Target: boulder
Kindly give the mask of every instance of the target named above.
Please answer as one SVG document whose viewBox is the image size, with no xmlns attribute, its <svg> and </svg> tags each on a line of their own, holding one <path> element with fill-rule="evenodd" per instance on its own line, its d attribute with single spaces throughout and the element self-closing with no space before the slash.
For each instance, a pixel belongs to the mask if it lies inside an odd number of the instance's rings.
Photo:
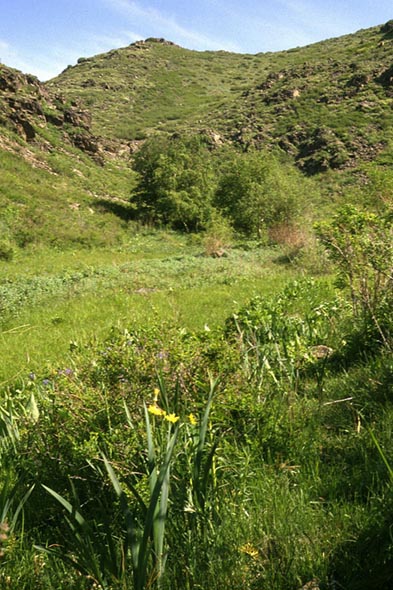
<svg viewBox="0 0 393 590">
<path fill-rule="evenodd" d="M 73 108 L 69 108 L 64 111 L 64 122 L 72 125 L 76 127 L 80 127 L 87 130 L 91 127 L 91 115 L 89 112 Z"/>
</svg>

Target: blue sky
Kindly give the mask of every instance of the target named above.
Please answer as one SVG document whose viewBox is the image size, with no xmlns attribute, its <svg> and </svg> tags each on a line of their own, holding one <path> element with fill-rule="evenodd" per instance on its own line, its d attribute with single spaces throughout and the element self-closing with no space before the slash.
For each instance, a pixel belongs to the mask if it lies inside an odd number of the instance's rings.
<svg viewBox="0 0 393 590">
<path fill-rule="evenodd" d="M 5 64 L 36 75 L 43 81 L 55 76 L 69 64 L 75 64 L 79 57 L 87 57 L 129 44 L 137 40 L 149 37 L 163 37 L 190 49 L 203 50 L 226 50 L 247 53 L 274 51 L 300 46 L 381 24 L 393 18 L 393 0 L 152 0 L 0 0 L 0 61 Z"/>
</svg>

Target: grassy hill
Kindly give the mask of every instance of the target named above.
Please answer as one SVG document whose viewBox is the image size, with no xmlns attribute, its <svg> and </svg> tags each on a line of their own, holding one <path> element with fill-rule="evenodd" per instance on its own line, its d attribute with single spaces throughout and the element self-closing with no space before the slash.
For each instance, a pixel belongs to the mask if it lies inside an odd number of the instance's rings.
<svg viewBox="0 0 393 590">
<path fill-rule="evenodd" d="M 132 175 L 127 161 L 110 150 L 121 150 L 121 146 L 103 145 L 90 131 L 90 114 L 47 90 L 37 79 L 0 64 L 0 166 L 1 170 L 0 203 L 1 208 L 0 221 L 3 254 L 12 247 L 25 247 L 32 244 L 50 244 L 57 246 L 115 243 L 122 240 L 123 220 L 112 211 L 116 209 L 123 210 L 123 219 L 127 216 L 129 194 L 132 187 Z M 105 236 L 101 230 L 105 224 Z"/>
<path fill-rule="evenodd" d="M 78 61 L 77 66 L 69 67 L 59 76 L 48 83 L 48 87 L 62 93 L 70 100 L 80 99 L 93 114 L 93 129 L 97 134 L 129 140 L 137 140 L 158 132 L 177 132 L 209 130 L 220 140 L 234 141 L 243 148 L 278 144 L 289 153 L 309 172 L 323 170 L 329 167 L 351 166 L 364 159 L 372 159 L 390 144 L 392 123 L 392 82 L 391 59 L 393 40 L 389 24 L 342 37 L 287 51 L 253 55 L 244 55 L 225 52 L 201 52 L 186 50 L 163 40 L 152 39 L 135 43 L 125 48 Z"/>
<path fill-rule="evenodd" d="M 0 110 L 2 186 L 0 192 L 2 239 L 23 247 L 30 243 L 118 243 L 124 240 L 132 210 L 129 205 L 135 177 L 131 170 L 132 154 L 149 136 L 203 134 L 213 149 L 232 145 L 239 150 L 280 148 L 306 174 L 326 173 L 320 179 L 321 188 L 334 200 L 349 187 L 378 184 L 386 175 L 392 160 L 393 98 L 391 60 L 393 41 L 390 22 L 382 26 L 288 51 L 253 55 L 187 50 L 162 39 L 150 39 L 104 54 L 80 59 L 56 78 L 43 85 L 35 78 L 0 65 Z M 56 235 L 50 232 L 56 225 Z M 53 215 L 56 203 L 56 222 Z"/>
</svg>

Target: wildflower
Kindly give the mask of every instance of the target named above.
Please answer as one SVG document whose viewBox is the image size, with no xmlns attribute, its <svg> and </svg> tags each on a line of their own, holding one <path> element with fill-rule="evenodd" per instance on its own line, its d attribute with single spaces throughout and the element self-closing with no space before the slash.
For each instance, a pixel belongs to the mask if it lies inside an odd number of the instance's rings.
<svg viewBox="0 0 393 590">
<path fill-rule="evenodd" d="M 58 375 L 61 376 L 73 376 L 74 372 L 71 368 L 65 368 L 67 369 L 60 370 L 58 371 Z"/>
<path fill-rule="evenodd" d="M 255 548 L 251 543 L 247 543 L 242 546 L 239 549 L 241 552 L 246 554 L 255 559 L 257 558 L 259 553 L 257 548 Z"/>
<path fill-rule="evenodd" d="M 165 419 L 169 422 L 174 424 L 175 423 L 179 420 L 179 417 L 177 416 L 173 413 L 165 415 Z"/>
<path fill-rule="evenodd" d="M 166 414 L 165 410 L 162 409 L 155 403 L 148 406 L 148 412 L 154 415 L 159 416 L 165 416 L 166 418 Z"/>
<path fill-rule="evenodd" d="M 190 413 L 188 417 L 188 419 L 191 425 L 193 425 L 193 426 L 197 424 L 197 420 L 194 414 L 192 413 Z"/>
<path fill-rule="evenodd" d="M 4 521 L 0 523 L 0 558 L 3 558 L 5 554 L 5 550 L 7 543 L 9 539 L 9 527 L 8 523 Z"/>
<path fill-rule="evenodd" d="M 28 378 L 32 381 L 34 381 L 36 378 L 36 376 L 34 372 L 30 372 L 28 376 Z"/>
<path fill-rule="evenodd" d="M 154 403 L 157 403 L 160 391 L 158 388 L 154 388 Z"/>
</svg>

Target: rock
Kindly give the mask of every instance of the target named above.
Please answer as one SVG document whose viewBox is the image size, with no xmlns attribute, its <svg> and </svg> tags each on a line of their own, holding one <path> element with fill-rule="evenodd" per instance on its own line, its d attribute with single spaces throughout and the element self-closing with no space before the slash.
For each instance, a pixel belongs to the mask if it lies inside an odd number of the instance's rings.
<svg viewBox="0 0 393 590">
<path fill-rule="evenodd" d="M 388 87 L 393 86 L 393 66 L 391 66 L 383 72 L 382 73 L 377 80 L 379 83 L 386 87 Z"/>
<path fill-rule="evenodd" d="M 13 97 L 9 97 L 7 101 L 10 107 L 14 110 L 20 112 L 26 112 L 33 115 L 37 115 L 43 118 L 44 114 L 41 104 L 38 100 L 30 99 L 18 99 Z"/>
<path fill-rule="evenodd" d="M 17 114 L 14 114 L 11 118 L 16 124 L 16 130 L 18 134 L 28 141 L 32 141 L 36 136 L 36 132 L 32 124 L 28 120 L 23 118 Z"/>
<path fill-rule="evenodd" d="M 317 345 L 312 347 L 310 351 L 313 357 L 317 359 L 325 359 L 329 357 L 334 353 L 333 349 L 325 345 Z"/>
<path fill-rule="evenodd" d="M 357 73 L 348 80 L 347 85 L 348 86 L 350 86 L 354 87 L 359 90 L 360 89 L 364 88 L 370 81 L 370 77 L 368 74 L 362 73 Z"/>
<path fill-rule="evenodd" d="M 64 116 L 63 114 L 51 113 L 45 113 L 45 118 L 47 122 L 58 127 L 61 127 L 64 123 Z"/>
<path fill-rule="evenodd" d="M 102 147 L 99 142 L 98 138 L 90 134 L 81 134 L 75 134 L 70 136 L 70 138 L 75 147 L 85 152 L 93 158 L 98 165 L 104 165 L 104 161 Z"/>
<path fill-rule="evenodd" d="M 80 127 L 87 130 L 91 127 L 91 115 L 88 111 L 78 110 L 74 108 L 71 108 L 64 111 L 64 122 L 72 125 L 76 127 Z"/>
<path fill-rule="evenodd" d="M 90 78 L 81 82 L 81 87 L 86 88 L 91 87 L 95 87 L 97 84 L 95 80 L 91 78 Z"/>
<path fill-rule="evenodd" d="M 71 137 L 74 145 L 83 151 L 88 152 L 95 154 L 99 151 L 98 143 L 95 137 L 81 134 L 76 134 Z"/>
<path fill-rule="evenodd" d="M 152 37 L 145 39 L 145 43 L 155 43 L 170 46 L 175 46 L 176 44 L 163 38 L 159 38 Z"/>
<path fill-rule="evenodd" d="M 2 68 L 0 71 L 0 91 L 7 91 L 15 93 L 22 87 L 23 83 L 23 76 L 9 69 Z"/>
</svg>

